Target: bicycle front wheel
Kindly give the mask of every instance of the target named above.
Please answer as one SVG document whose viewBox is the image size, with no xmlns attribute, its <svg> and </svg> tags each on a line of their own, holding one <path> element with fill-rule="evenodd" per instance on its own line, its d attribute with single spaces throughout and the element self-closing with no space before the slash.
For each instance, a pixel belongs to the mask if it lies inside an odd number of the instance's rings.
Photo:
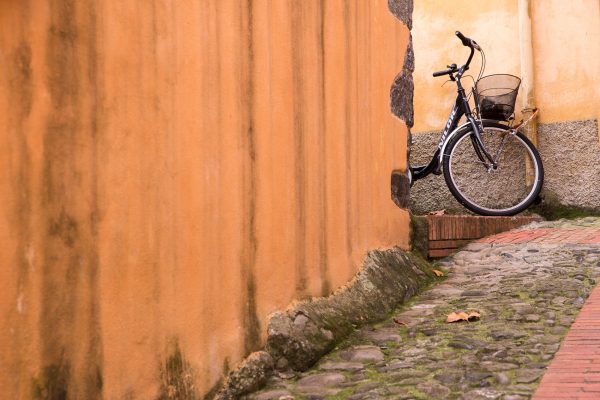
<svg viewBox="0 0 600 400">
<path fill-rule="evenodd" d="M 474 132 L 469 129 L 459 133 L 451 139 L 444 152 L 443 165 L 445 181 L 454 197 L 466 208 L 480 215 L 497 216 L 511 216 L 523 211 L 537 199 L 543 184 L 544 173 L 541 159 L 537 150 L 529 140 L 519 132 L 513 133 L 504 125 L 497 123 L 487 123 L 481 135 L 482 140 L 487 151 L 496 161 L 497 166 L 493 168 L 480 160 L 473 142 Z"/>
</svg>

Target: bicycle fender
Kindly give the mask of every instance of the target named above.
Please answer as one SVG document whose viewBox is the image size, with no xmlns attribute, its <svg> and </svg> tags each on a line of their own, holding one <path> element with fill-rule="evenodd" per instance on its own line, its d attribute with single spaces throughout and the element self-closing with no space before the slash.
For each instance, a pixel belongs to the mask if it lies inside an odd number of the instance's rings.
<svg viewBox="0 0 600 400">
<path fill-rule="evenodd" d="M 438 167 L 436 168 L 436 172 L 440 173 L 442 168 L 443 158 L 443 156 L 445 149 L 451 138 L 460 132 L 464 129 L 470 127 L 470 123 L 466 122 L 458 127 L 448 134 L 440 149 Z"/>
</svg>

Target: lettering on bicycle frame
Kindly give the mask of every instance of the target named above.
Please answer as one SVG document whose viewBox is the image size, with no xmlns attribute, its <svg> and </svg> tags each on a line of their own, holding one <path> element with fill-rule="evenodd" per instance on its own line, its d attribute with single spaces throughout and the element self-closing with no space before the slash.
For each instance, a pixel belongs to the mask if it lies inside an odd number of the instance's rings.
<svg viewBox="0 0 600 400">
<path fill-rule="evenodd" d="M 454 106 L 451 112 L 449 117 L 438 145 L 438 149 L 441 149 L 452 126 L 453 126 L 456 115 L 458 112 L 458 107 Z"/>
</svg>

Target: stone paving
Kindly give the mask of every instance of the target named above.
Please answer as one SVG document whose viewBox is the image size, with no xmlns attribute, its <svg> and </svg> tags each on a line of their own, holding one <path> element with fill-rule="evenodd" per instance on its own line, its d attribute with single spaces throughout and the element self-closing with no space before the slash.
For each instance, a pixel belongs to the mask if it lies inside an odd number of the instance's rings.
<svg viewBox="0 0 600 400">
<path fill-rule="evenodd" d="M 515 400 L 531 398 L 561 343 L 600 275 L 600 219 L 586 218 L 581 220 L 535 223 L 521 229 L 481 240 L 439 263 L 439 268 L 447 274 L 439 283 L 417 296 L 385 322 L 357 329 L 354 334 L 310 370 L 303 373 L 281 374 L 271 379 L 266 388 L 245 398 L 262 400 L 275 399 L 489 399 Z M 477 311 L 482 315 L 477 322 L 445 323 L 447 315 L 456 311 Z"/>
</svg>

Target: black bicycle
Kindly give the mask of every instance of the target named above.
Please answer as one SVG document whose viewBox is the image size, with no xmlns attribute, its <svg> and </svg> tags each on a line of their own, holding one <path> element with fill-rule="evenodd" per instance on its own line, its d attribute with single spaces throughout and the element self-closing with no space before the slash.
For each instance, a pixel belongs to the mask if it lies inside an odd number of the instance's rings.
<svg viewBox="0 0 600 400">
<path fill-rule="evenodd" d="M 457 86 L 458 94 L 432 159 L 428 165 L 409 167 L 409 178 L 411 183 L 432 173 L 438 175 L 443 172 L 446 184 L 455 198 L 468 209 L 480 215 L 497 216 L 510 216 L 521 212 L 537 201 L 543 184 L 544 172 L 539 153 L 530 140 L 518 130 L 529 122 L 537 113 L 537 109 L 528 120 L 513 127 L 514 109 L 520 81 L 518 77 L 501 74 L 482 77 L 485 67 L 485 54 L 476 42 L 457 31 L 456 36 L 461 40 L 463 45 L 470 48 L 470 54 L 466 63 L 460 67 L 455 64 L 449 65 L 446 70 L 433 73 L 433 77 L 448 76 Z M 468 96 L 461 81 L 473 58 L 476 49 L 480 52 L 482 59 L 481 70 L 473 88 Z M 475 112 L 471 110 L 469 102 L 471 94 L 474 98 Z M 466 122 L 459 126 L 459 121 L 464 115 Z"/>
</svg>

